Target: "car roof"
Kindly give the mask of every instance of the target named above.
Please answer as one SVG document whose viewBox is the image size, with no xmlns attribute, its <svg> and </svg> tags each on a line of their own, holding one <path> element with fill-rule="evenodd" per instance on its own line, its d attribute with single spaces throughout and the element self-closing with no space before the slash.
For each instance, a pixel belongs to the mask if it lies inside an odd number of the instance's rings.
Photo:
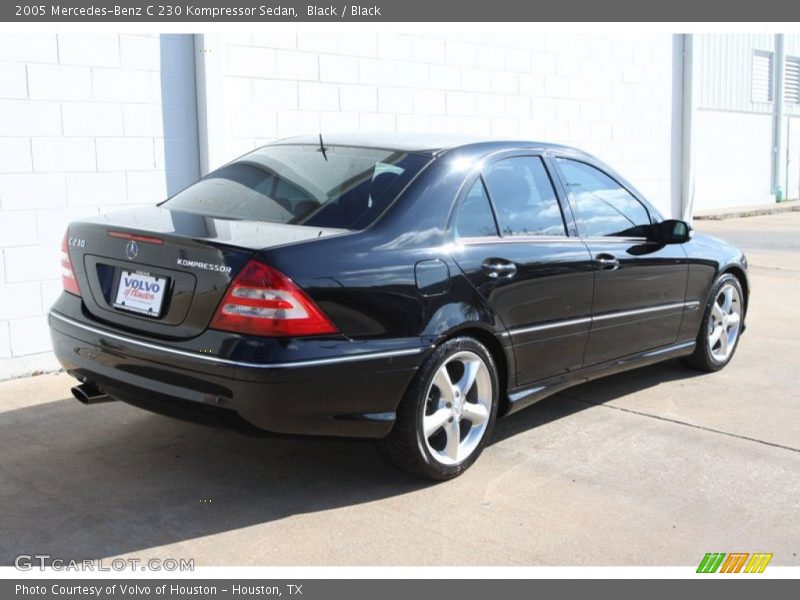
<svg viewBox="0 0 800 600">
<path fill-rule="evenodd" d="M 505 148 L 533 148 L 570 150 L 574 152 L 581 152 L 576 149 L 561 145 L 535 141 L 494 139 L 456 134 L 368 133 L 339 133 L 335 134 L 322 134 L 324 145 L 349 146 L 402 151 L 435 155 L 451 150 L 466 148 L 473 150 L 496 151 Z M 276 141 L 273 145 L 308 145 L 320 143 L 320 134 L 291 137 Z"/>
<path fill-rule="evenodd" d="M 481 159 L 490 154 L 506 150 L 529 149 L 541 152 L 551 151 L 556 154 L 589 163 L 607 173 L 641 201 L 645 202 L 652 213 L 662 218 L 659 211 L 628 181 L 612 168 L 601 160 L 585 151 L 565 145 L 537 141 L 506 139 L 496 139 L 455 134 L 367 133 L 339 133 L 323 135 L 323 143 L 327 146 L 347 146 L 406 152 L 436 156 L 456 150 L 466 152 L 474 159 Z M 320 134 L 298 136 L 272 142 L 278 145 L 320 145 Z"/>
</svg>

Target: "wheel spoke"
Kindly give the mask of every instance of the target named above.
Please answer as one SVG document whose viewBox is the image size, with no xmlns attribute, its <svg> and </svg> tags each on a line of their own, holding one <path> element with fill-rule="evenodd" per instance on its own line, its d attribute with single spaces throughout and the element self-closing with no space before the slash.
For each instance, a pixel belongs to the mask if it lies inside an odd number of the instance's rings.
<svg viewBox="0 0 800 600">
<path fill-rule="evenodd" d="M 728 350 L 728 331 L 721 327 L 722 334 L 719 338 L 720 344 L 720 352 L 723 356 L 727 356 Z"/>
<path fill-rule="evenodd" d="M 469 402 L 466 402 L 463 408 L 462 414 L 462 418 L 471 422 L 473 426 L 479 425 L 487 420 L 489 416 L 488 410 L 481 404 L 477 404 Z"/>
<path fill-rule="evenodd" d="M 448 420 L 451 416 L 451 411 L 445 408 L 441 408 L 431 415 L 426 415 L 423 419 L 423 428 L 426 439 L 429 438 L 447 424 Z"/>
<path fill-rule="evenodd" d="M 709 337 L 709 346 L 713 349 L 716 344 L 720 339 L 721 335 L 725 332 L 725 328 L 721 326 L 716 326 L 713 331 Z"/>
<path fill-rule="evenodd" d="M 478 360 L 474 360 L 472 361 L 464 362 L 464 372 L 461 378 L 455 385 L 460 390 L 462 395 L 465 397 L 474 384 L 477 375 L 483 364 Z"/>
<path fill-rule="evenodd" d="M 453 386 L 446 368 L 446 366 L 442 366 L 437 372 L 433 380 L 433 384 L 439 389 L 442 401 L 452 403 L 453 401 Z"/>
<path fill-rule="evenodd" d="M 728 317 L 728 322 L 729 328 L 731 327 L 738 326 L 740 322 L 741 318 L 739 314 L 735 312 L 732 312 Z"/>
<path fill-rule="evenodd" d="M 725 314 L 730 313 L 733 301 L 733 288 L 729 287 L 725 287 L 723 291 L 723 296 L 724 300 L 722 305 L 722 309 Z"/>
<path fill-rule="evenodd" d="M 712 314 L 716 319 L 717 322 L 721 321 L 724 317 L 724 313 L 722 307 L 715 301 L 712 307 Z"/>
<path fill-rule="evenodd" d="M 460 428 L 458 422 L 454 421 L 445 426 L 445 430 L 447 438 L 445 449 L 445 452 L 450 459 L 454 461 L 458 460 L 460 441 Z"/>
</svg>

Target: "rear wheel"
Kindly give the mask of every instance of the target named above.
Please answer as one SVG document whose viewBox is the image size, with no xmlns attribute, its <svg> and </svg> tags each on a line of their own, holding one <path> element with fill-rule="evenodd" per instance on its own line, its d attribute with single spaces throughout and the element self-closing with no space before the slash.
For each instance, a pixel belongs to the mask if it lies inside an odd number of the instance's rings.
<svg viewBox="0 0 800 600">
<path fill-rule="evenodd" d="M 383 447 L 391 462 L 400 468 L 422 477 L 438 480 L 451 479 L 466 470 L 478 458 L 491 434 L 496 418 L 498 399 L 498 378 L 494 361 L 486 348 L 473 338 L 459 337 L 446 342 L 436 349 L 420 368 L 398 409 L 396 422 L 390 434 L 383 441 Z"/>
<path fill-rule="evenodd" d="M 720 370 L 730 362 L 737 347 L 743 324 L 744 312 L 742 287 L 737 277 L 731 274 L 723 274 L 713 285 L 705 310 L 694 353 L 686 359 L 687 364 L 698 369 L 710 372 Z"/>
</svg>

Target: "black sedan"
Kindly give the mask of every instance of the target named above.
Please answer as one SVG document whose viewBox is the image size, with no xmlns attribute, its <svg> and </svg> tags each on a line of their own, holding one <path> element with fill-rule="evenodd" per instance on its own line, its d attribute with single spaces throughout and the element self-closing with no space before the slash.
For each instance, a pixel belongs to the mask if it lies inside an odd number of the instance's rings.
<svg viewBox="0 0 800 600">
<path fill-rule="evenodd" d="M 749 291 L 745 256 L 725 242 L 692 232 L 687 222 L 663 218 L 628 182 L 595 158 L 572 148 L 532 142 L 460 141 L 438 138 L 343 136 L 327 139 L 315 136 L 281 141 L 254 151 L 213 172 L 157 206 L 73 222 L 65 235 L 62 257 L 64 291 L 48 316 L 56 355 L 66 370 L 81 382 L 72 392 L 85 403 L 118 400 L 173 416 L 279 433 L 378 438 L 393 464 L 424 477 L 447 480 L 470 467 L 489 440 L 495 420 L 565 388 L 601 376 L 676 357 L 706 372 L 722 368 L 731 360 L 744 327 Z"/>
</svg>

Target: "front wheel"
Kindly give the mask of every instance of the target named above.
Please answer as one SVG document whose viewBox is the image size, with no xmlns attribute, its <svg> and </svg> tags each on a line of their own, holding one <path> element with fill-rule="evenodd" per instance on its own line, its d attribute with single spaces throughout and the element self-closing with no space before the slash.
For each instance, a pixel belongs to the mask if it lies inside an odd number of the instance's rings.
<svg viewBox="0 0 800 600">
<path fill-rule="evenodd" d="M 685 360 L 689 365 L 698 369 L 710 372 L 720 370 L 730 362 L 736 349 L 743 326 L 744 311 L 742 287 L 737 277 L 731 274 L 724 274 L 715 281 L 710 293 L 698 336 L 694 353 Z"/>
<path fill-rule="evenodd" d="M 383 441 L 383 448 L 392 463 L 404 470 L 428 479 L 445 480 L 456 477 L 475 462 L 490 437 L 496 418 L 498 401 L 498 379 L 496 367 L 488 350 L 474 338 L 460 337 L 449 340 L 436 349 L 418 371 L 397 411 L 397 419 L 391 432 Z"/>
</svg>

